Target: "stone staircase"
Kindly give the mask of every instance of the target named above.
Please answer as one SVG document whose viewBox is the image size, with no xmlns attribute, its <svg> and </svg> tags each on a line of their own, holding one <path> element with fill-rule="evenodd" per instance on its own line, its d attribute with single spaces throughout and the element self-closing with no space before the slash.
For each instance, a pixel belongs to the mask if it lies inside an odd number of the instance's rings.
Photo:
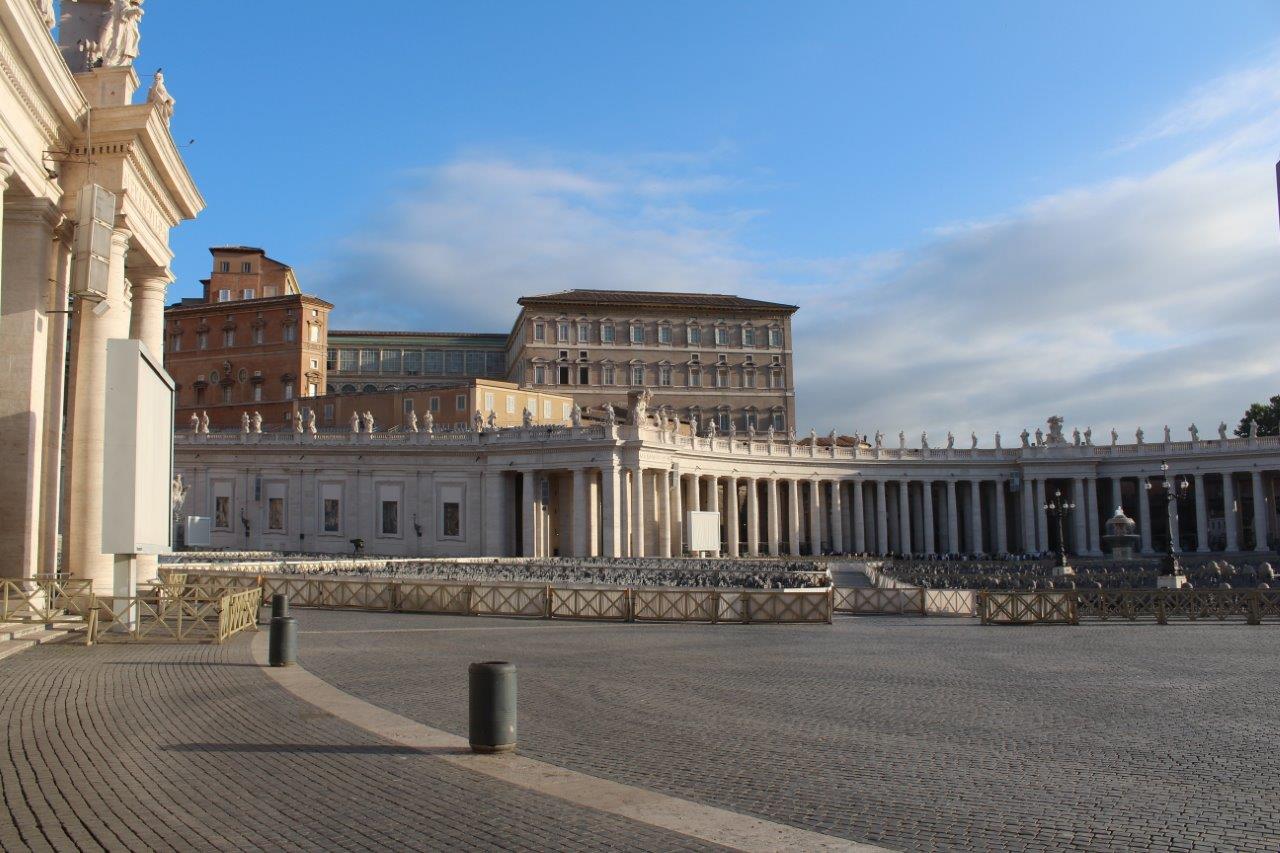
<svg viewBox="0 0 1280 853">
<path fill-rule="evenodd" d="M 67 638 L 71 633 L 66 627 L 61 626 L 50 628 L 41 623 L 0 622 L 0 659 L 38 645 Z"/>
</svg>

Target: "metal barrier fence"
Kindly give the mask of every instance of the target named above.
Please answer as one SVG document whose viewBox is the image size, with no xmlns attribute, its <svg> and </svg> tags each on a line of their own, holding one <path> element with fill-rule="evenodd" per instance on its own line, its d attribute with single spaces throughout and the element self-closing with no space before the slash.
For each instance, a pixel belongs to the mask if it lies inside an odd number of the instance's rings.
<svg viewBox="0 0 1280 853">
<path fill-rule="evenodd" d="M 834 595 L 834 608 L 836 612 L 860 615 L 930 615 L 973 616 L 977 615 L 976 593 L 972 590 L 933 590 L 916 587 L 857 587 L 836 589 Z"/>
<path fill-rule="evenodd" d="M 834 591 L 830 589 L 808 590 L 734 590 L 667 588 L 563 587 L 548 585 L 449 582 L 365 577 L 353 579 L 286 575 L 251 575 L 241 572 L 197 572 L 186 566 L 186 587 L 207 590 L 256 589 L 266 598 L 276 594 L 285 594 L 292 606 L 442 614 L 511 616 L 531 618 L 624 621 L 771 623 L 831 623 Z M 162 567 L 162 578 L 170 572 Z"/>
<path fill-rule="evenodd" d="M 1255 625 L 1265 620 L 1280 621 L 1280 589 L 1184 589 L 1073 590 L 1021 592 L 983 591 L 978 594 L 978 611 L 982 624 L 1078 624 L 1082 621 L 1148 621 L 1158 624 L 1168 624 L 1171 620 L 1191 621 L 1240 621 Z"/>
</svg>

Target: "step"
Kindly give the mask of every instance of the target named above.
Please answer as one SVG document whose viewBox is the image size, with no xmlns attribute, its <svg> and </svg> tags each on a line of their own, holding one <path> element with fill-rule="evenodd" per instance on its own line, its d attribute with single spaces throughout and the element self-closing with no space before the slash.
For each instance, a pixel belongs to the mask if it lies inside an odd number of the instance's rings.
<svg viewBox="0 0 1280 853">
<path fill-rule="evenodd" d="M 35 631 L 21 633 L 17 639 L 6 639 L 0 638 L 0 660 L 24 650 L 43 644 L 62 640 L 70 636 L 70 632 L 63 629 L 47 629 L 42 625 L 37 625 Z"/>
<path fill-rule="evenodd" d="M 0 622 L 0 641 L 10 641 L 23 639 L 46 630 L 46 625 L 42 622 Z"/>
</svg>

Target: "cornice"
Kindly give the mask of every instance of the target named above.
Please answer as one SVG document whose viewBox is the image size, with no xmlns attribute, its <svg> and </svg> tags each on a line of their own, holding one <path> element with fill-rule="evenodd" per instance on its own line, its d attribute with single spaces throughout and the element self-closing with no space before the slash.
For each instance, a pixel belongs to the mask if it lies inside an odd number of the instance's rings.
<svg viewBox="0 0 1280 853">
<path fill-rule="evenodd" d="M 88 109 L 88 103 L 63 60 L 49 31 L 32 2 L 0 2 L 0 68 L 49 145 L 60 143 L 78 131 L 80 121 Z M 26 68 L 39 76 L 34 80 Z"/>
</svg>

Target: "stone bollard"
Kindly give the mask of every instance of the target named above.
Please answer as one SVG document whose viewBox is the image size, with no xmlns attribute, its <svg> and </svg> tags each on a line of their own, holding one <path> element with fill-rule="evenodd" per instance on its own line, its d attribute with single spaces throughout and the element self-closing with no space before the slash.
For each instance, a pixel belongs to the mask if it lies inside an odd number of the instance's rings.
<svg viewBox="0 0 1280 853">
<path fill-rule="evenodd" d="M 515 665 L 509 662 L 492 661 L 471 664 L 468 671 L 469 681 L 469 741 L 471 750 L 480 753 L 496 753 L 512 751 L 517 747 L 517 678 Z"/>
<path fill-rule="evenodd" d="M 275 667 L 290 666 L 296 664 L 297 646 L 297 624 L 295 619 L 288 615 L 288 600 L 284 594 L 274 594 L 272 601 L 272 615 L 269 636 L 269 665 Z"/>
</svg>

